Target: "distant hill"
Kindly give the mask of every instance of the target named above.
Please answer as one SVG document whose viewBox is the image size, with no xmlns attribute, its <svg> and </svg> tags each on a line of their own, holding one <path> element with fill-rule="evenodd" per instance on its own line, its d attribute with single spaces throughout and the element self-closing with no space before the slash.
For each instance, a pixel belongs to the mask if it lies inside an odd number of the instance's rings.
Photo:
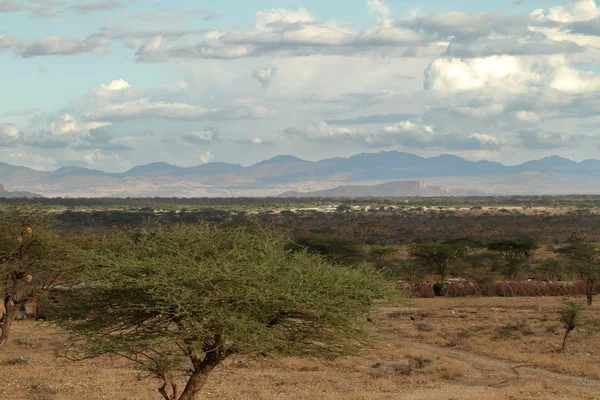
<svg viewBox="0 0 600 400">
<path fill-rule="evenodd" d="M 43 197 L 43 196 L 36 194 L 24 191 L 14 191 L 16 192 L 7 191 L 4 186 L 0 183 L 0 198 L 30 198 Z"/>
<path fill-rule="evenodd" d="M 455 191 L 443 186 L 430 186 L 423 182 L 419 181 L 396 181 L 387 183 L 374 185 L 356 185 L 340 186 L 332 189 L 310 192 L 289 191 L 281 194 L 277 197 L 350 197 L 354 198 L 365 197 L 396 197 L 419 196 L 431 197 L 450 196 L 469 196 L 484 195 L 484 192 L 477 190 L 459 190 Z"/>
<path fill-rule="evenodd" d="M 173 196 L 186 197 L 275 196 L 285 192 L 309 193 L 336 190 L 338 194 L 347 191 L 369 194 L 374 189 L 365 187 L 391 182 L 427 182 L 432 185 L 474 189 L 463 191 L 453 188 L 450 195 L 467 195 L 471 193 L 492 194 L 600 194 L 600 160 L 588 160 L 577 162 L 558 156 L 552 156 L 511 166 L 491 161 L 471 161 L 449 154 L 429 158 L 398 151 L 363 153 L 345 158 L 341 157 L 314 161 L 303 160 L 293 156 L 282 155 L 248 166 L 218 162 L 189 167 L 181 167 L 161 162 L 138 166 L 122 173 L 111 173 L 79 167 L 64 167 L 54 171 L 39 171 L 0 162 L 0 181 L 15 191 L 54 197 L 124 197 Z M 406 194 L 410 189 L 393 185 L 375 189 L 390 196 Z M 428 189 L 421 191 L 412 191 L 417 195 L 441 195 L 440 190 Z"/>
</svg>

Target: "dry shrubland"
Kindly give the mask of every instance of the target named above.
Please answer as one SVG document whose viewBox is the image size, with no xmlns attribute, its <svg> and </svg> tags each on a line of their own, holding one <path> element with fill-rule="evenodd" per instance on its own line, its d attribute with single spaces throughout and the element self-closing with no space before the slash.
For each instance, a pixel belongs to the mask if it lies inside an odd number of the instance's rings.
<svg viewBox="0 0 600 400">
<path fill-rule="evenodd" d="M 374 347 L 355 356 L 343 358 L 333 364 L 296 358 L 264 359 L 233 358 L 217 369 L 207 385 L 203 399 L 340 399 L 349 400 L 402 399 L 560 399 L 597 399 L 600 392 L 600 354 L 597 350 L 600 324 L 600 307 L 594 306 L 584 309 L 580 328 L 573 332 L 565 352 L 559 353 L 563 332 L 557 313 L 562 308 L 561 298 L 538 297 L 537 298 L 451 298 L 417 299 L 407 308 L 380 308 L 372 320 L 371 331 L 377 339 Z M 0 398 L 4 400 L 131 399 L 157 399 L 156 382 L 146 380 L 127 362 L 107 357 L 92 361 L 74 362 L 54 356 L 53 349 L 65 345 L 63 336 L 52 324 L 18 320 L 15 325 L 15 340 L 10 340 L 0 357 L 0 370 L 6 379 L 0 387 Z"/>
</svg>

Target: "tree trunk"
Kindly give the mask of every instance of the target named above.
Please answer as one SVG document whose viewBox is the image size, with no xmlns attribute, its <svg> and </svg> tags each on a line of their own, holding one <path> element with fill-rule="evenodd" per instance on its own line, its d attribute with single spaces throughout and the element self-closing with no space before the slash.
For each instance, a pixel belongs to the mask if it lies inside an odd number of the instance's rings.
<svg viewBox="0 0 600 400">
<path fill-rule="evenodd" d="M 586 284 L 586 291 L 587 305 L 591 306 L 592 305 L 593 297 L 593 291 L 594 281 L 587 281 Z"/>
<path fill-rule="evenodd" d="M 204 365 L 199 368 L 195 369 L 188 381 L 181 395 L 178 400 L 195 400 L 197 395 L 206 383 L 209 375 L 212 371 L 216 365 L 208 364 L 210 365 Z"/>
<path fill-rule="evenodd" d="M 4 322 L 0 322 L 0 346 L 4 344 L 8 340 L 12 324 L 15 318 L 16 313 L 19 307 L 18 305 L 13 304 L 10 301 L 9 304 L 5 304 L 5 311 Z"/>
<path fill-rule="evenodd" d="M 571 331 L 571 329 L 567 329 L 563 338 L 562 347 L 561 346 L 561 351 L 565 351 L 564 350 L 566 346 L 566 341 L 568 336 Z"/>
</svg>

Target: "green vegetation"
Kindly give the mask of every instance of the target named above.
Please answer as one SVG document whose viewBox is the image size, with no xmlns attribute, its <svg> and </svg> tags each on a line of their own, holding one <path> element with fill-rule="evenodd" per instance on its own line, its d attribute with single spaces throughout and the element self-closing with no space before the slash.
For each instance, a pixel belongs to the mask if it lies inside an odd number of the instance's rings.
<svg viewBox="0 0 600 400">
<path fill-rule="evenodd" d="M 586 296 L 588 305 L 592 305 L 594 288 L 595 283 L 600 277 L 600 251 L 597 246 L 590 243 L 578 242 L 558 249 L 557 252 L 562 255 L 570 261 L 571 267 L 575 273 L 581 277 L 586 282 Z"/>
<path fill-rule="evenodd" d="M 468 249 L 463 243 L 455 244 L 449 244 L 425 243 L 423 244 L 415 244 L 409 248 L 409 254 L 423 265 L 430 266 L 432 271 L 436 273 L 440 276 L 440 281 L 445 281 L 446 276 L 457 264 L 461 257 L 467 253 Z"/>
<path fill-rule="evenodd" d="M 68 275 L 72 275 L 76 270 L 76 263 L 72 263 L 73 245 L 73 238 L 66 239 L 65 236 L 52 229 L 45 215 L 37 213 L 33 213 L 5 212 L 0 215 L 0 295 L 2 295 L 3 305 L 0 309 L 0 346 L 9 339 L 12 324 L 19 309 L 23 307 L 28 301 L 40 298 L 49 286 L 61 281 Z"/>
<path fill-rule="evenodd" d="M 527 262 L 533 251 L 539 247 L 537 240 L 528 236 L 523 236 L 513 239 L 499 239 L 488 242 L 487 246 L 487 250 L 499 253 L 504 259 L 506 263 L 503 273 L 507 278 L 515 279 L 523 267 L 523 264 Z"/>
<path fill-rule="evenodd" d="M 571 301 L 566 301 L 564 307 L 564 308 L 559 311 L 559 320 L 563 325 L 565 329 L 565 333 L 563 338 L 561 350 L 565 350 L 567 338 L 571 331 L 573 331 L 577 326 L 581 311 L 585 308 L 583 305 L 577 302 Z"/>
<path fill-rule="evenodd" d="M 356 265 L 360 263 L 366 258 L 366 254 L 360 241 L 353 239 L 337 236 L 330 236 L 314 234 L 310 235 L 304 235 L 296 237 L 293 242 L 288 245 L 288 249 L 295 251 L 300 251 L 305 249 L 309 251 L 323 256 L 328 262 L 333 263 L 347 265 Z"/>
<path fill-rule="evenodd" d="M 372 267 L 348 268 L 329 264 L 322 256 L 304 250 L 288 251 L 289 243 L 279 235 L 257 228 L 222 229 L 203 224 L 127 230 L 108 235 L 99 248 L 90 254 L 83 276 L 85 286 L 59 307 L 58 318 L 60 325 L 69 332 L 72 345 L 66 355 L 75 359 L 111 354 L 126 357 L 164 382 L 159 391 L 166 400 L 193 400 L 206 382 L 211 371 L 231 355 L 295 355 L 329 359 L 352 352 L 368 339 L 360 318 L 368 314 L 376 300 L 395 297 L 395 291 Z M 181 375 L 188 377 L 186 386 L 180 391 L 176 383 Z"/>
</svg>

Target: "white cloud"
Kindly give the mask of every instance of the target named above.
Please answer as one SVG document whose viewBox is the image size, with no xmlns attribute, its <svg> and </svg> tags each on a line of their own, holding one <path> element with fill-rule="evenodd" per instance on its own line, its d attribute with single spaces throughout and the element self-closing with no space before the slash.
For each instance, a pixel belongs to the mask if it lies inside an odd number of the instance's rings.
<svg viewBox="0 0 600 400">
<path fill-rule="evenodd" d="M 258 11 L 256 14 L 256 20 L 255 25 L 258 30 L 270 31 L 278 24 L 311 23 L 317 20 L 304 8 L 299 8 L 296 10 L 281 9 L 274 9 L 263 11 Z"/>
<path fill-rule="evenodd" d="M 565 6 L 552 6 L 547 12 L 543 9 L 536 9 L 530 14 L 531 18 L 537 22 L 542 22 L 549 21 L 561 23 L 567 23 L 591 20 L 600 16 L 600 9 L 596 4 L 595 0 L 578 0 L 580 1 L 572 2 Z"/>
<path fill-rule="evenodd" d="M 434 126 L 426 124 L 419 124 L 409 121 L 403 121 L 377 129 L 369 130 L 359 127 L 332 126 L 324 122 L 317 124 L 310 125 L 305 132 L 295 128 L 288 128 L 283 132 L 288 136 L 309 141 L 337 145 L 351 145 L 359 147 L 386 148 L 399 147 L 409 149 L 441 149 L 461 151 L 497 151 L 507 146 L 506 142 L 492 135 L 477 133 L 467 135 L 452 133 L 442 134 L 436 132 Z"/>
<path fill-rule="evenodd" d="M 110 92 L 117 91 L 129 88 L 131 87 L 129 83 L 126 81 L 122 79 L 112 80 L 108 85 L 102 84 L 100 85 L 100 89 L 99 93 L 104 92 Z"/>
<path fill-rule="evenodd" d="M 500 87 L 504 89 L 522 91 L 526 85 L 539 80 L 540 76 L 534 72 L 527 69 L 520 58 L 512 56 L 490 56 L 492 57 L 469 59 L 464 60 L 456 58 L 450 59 L 437 59 L 425 70 L 425 89 L 447 92 L 481 89 L 487 87 Z"/>
<path fill-rule="evenodd" d="M 73 114 L 65 113 L 60 116 L 58 120 L 50 124 L 49 128 L 53 133 L 58 134 L 64 134 L 78 132 L 83 132 L 102 127 L 107 126 L 112 124 L 106 121 L 81 121 L 81 119 Z"/>
<path fill-rule="evenodd" d="M 215 127 L 210 127 L 197 131 L 196 131 L 182 137 L 184 141 L 185 141 L 191 144 L 202 145 L 220 141 L 219 129 Z"/>
<path fill-rule="evenodd" d="M 387 28 L 391 27 L 393 22 L 390 16 L 390 12 L 389 7 L 380 0 L 367 0 L 367 8 L 370 14 L 376 18 L 378 22 L 382 27 Z"/>
<path fill-rule="evenodd" d="M 21 139 L 22 135 L 18 128 L 12 124 L 0 124 L 0 147 L 9 147 L 15 144 Z"/>
<path fill-rule="evenodd" d="M 200 162 L 203 164 L 205 164 L 211 162 L 214 158 L 212 153 L 210 152 L 212 151 L 205 151 L 201 153 L 200 152 L 199 158 L 198 156 Z"/>
<path fill-rule="evenodd" d="M 541 120 L 539 116 L 534 112 L 528 111 L 519 111 L 515 113 L 515 117 L 518 121 L 526 123 L 530 123 L 535 124 L 540 122 Z"/>
</svg>

